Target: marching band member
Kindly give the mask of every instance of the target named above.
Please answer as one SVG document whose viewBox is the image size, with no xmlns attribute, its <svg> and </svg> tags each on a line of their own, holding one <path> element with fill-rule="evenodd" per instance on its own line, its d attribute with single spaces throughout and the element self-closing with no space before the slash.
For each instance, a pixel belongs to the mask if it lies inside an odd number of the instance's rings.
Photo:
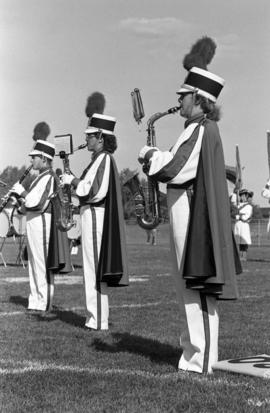
<svg viewBox="0 0 270 413">
<path fill-rule="evenodd" d="M 263 198 L 268 199 L 269 204 L 270 202 L 270 179 L 268 179 L 263 189 L 262 190 L 261 194 Z M 270 231 L 270 215 L 269 218 L 267 225 L 267 233 L 269 233 Z"/>
<path fill-rule="evenodd" d="M 45 312 L 51 310 L 54 290 L 54 282 L 52 268 L 58 270 L 57 266 L 49 262 L 48 255 L 49 248 L 57 248 L 56 240 L 53 247 L 49 246 L 49 241 L 53 242 L 51 235 L 55 226 L 52 222 L 51 207 L 50 199 L 55 191 L 55 176 L 52 170 L 52 163 L 55 153 L 55 148 L 53 144 L 43 140 L 37 140 L 32 151 L 30 153 L 33 170 L 40 172 L 35 180 L 31 183 L 28 193 L 20 183 L 15 183 L 11 191 L 26 200 L 22 209 L 26 214 L 27 249 L 28 253 L 28 263 L 30 287 L 30 292 L 28 304 L 28 310 Z M 68 256 L 65 257 L 69 267 Z"/>
<path fill-rule="evenodd" d="M 204 37 L 193 46 L 192 55 L 187 55 L 184 60 L 184 67 L 189 71 L 184 83 L 179 90 L 180 115 L 186 119 L 184 130 L 171 150 L 163 152 L 157 148 L 146 146 L 142 148 L 139 154 L 139 162 L 148 165 L 150 178 L 167 184 L 167 197 L 170 222 L 170 231 L 173 271 L 180 310 L 184 315 L 184 328 L 180 337 L 180 344 L 182 351 L 178 366 L 179 370 L 201 373 L 211 373 L 213 364 L 218 360 L 218 342 L 219 320 L 217 299 L 236 299 L 238 294 L 235 279 L 236 267 L 234 252 L 240 268 L 240 263 L 233 240 L 231 225 L 228 191 L 226 181 L 224 159 L 222 145 L 217 125 L 213 118 L 217 117 L 218 112 L 215 103 L 224 83 L 223 79 L 207 71 L 206 66 L 214 55 L 216 45 L 211 39 Z"/>
<path fill-rule="evenodd" d="M 240 257 L 241 260 L 246 261 L 247 257 L 248 246 L 252 244 L 251 237 L 250 226 L 249 224 L 252 217 L 253 212 L 253 208 L 249 199 L 253 198 L 253 192 L 246 189 L 239 190 L 240 203 L 239 201 L 238 205 L 236 201 L 235 205 L 237 208 L 237 212 L 235 218 L 234 232 L 236 239 L 237 244 L 239 245 Z M 231 199 L 235 202 L 235 198 Z"/>
<path fill-rule="evenodd" d="M 87 318 L 84 327 L 94 330 L 107 330 L 109 317 L 108 286 L 123 286 L 128 285 L 123 214 L 119 178 L 115 162 L 112 155 L 117 147 L 116 138 L 113 133 L 116 122 L 115 118 L 101 114 L 93 114 L 85 132 L 88 151 L 92 152 L 92 159 L 79 180 L 72 175 L 64 174 L 61 178 L 62 184 L 71 184 L 75 189 L 80 201 L 81 226 L 82 230 L 81 239 L 82 245 L 85 293 Z"/>
</svg>

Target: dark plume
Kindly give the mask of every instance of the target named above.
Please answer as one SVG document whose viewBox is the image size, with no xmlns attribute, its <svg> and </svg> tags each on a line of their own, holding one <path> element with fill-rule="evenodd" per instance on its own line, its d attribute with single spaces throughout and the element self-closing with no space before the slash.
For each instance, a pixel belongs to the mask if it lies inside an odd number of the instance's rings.
<svg viewBox="0 0 270 413">
<path fill-rule="evenodd" d="M 195 43 L 192 47 L 189 53 L 184 57 L 183 61 L 183 65 L 185 69 L 189 71 L 193 66 L 195 66 L 205 70 L 207 70 L 207 66 L 211 61 L 215 53 L 216 48 L 216 44 L 210 37 L 204 36 Z"/>
<path fill-rule="evenodd" d="M 103 94 L 99 92 L 93 92 L 87 99 L 86 107 L 85 109 L 85 113 L 88 118 L 91 118 L 94 113 L 103 114 L 105 107 L 105 98 Z"/>
<path fill-rule="evenodd" d="M 45 122 L 39 122 L 34 128 L 33 133 L 34 133 L 32 138 L 34 141 L 41 140 L 46 140 L 50 133 L 50 129 L 49 125 Z"/>
</svg>

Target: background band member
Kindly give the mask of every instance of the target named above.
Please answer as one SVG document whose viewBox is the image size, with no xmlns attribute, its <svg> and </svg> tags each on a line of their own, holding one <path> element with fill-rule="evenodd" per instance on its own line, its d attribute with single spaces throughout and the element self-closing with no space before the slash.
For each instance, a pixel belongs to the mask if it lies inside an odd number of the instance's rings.
<svg viewBox="0 0 270 413">
<path fill-rule="evenodd" d="M 51 309 L 54 290 L 54 282 L 50 264 L 48 259 L 49 241 L 53 242 L 51 235 L 51 229 L 55 228 L 55 223 L 51 223 L 52 217 L 50 200 L 55 190 L 55 176 L 52 170 L 52 161 L 54 157 L 55 151 L 54 145 L 43 140 L 37 140 L 33 149 L 30 153 L 33 169 L 39 172 L 38 177 L 31 183 L 28 193 L 20 183 L 16 183 L 11 190 L 25 200 L 23 209 L 26 213 L 27 224 L 26 225 L 27 239 L 28 261 L 30 288 L 30 292 L 28 304 L 28 310 L 43 311 L 47 311 Z M 53 269 L 60 270 L 59 265 L 53 264 Z M 54 242 L 54 249 L 59 246 Z M 69 257 L 65 257 L 67 261 Z M 65 263 L 60 266 L 63 267 Z"/>
<path fill-rule="evenodd" d="M 243 189 L 239 191 L 240 202 L 237 204 L 236 202 L 237 212 L 235 218 L 234 232 L 236 239 L 237 244 L 239 245 L 240 257 L 241 260 L 246 261 L 247 257 L 248 246 L 252 244 L 251 237 L 250 226 L 249 224 L 251 220 L 253 212 L 253 208 L 250 200 L 253 196 L 253 192 L 246 189 Z"/>
<path fill-rule="evenodd" d="M 217 299 L 235 299 L 237 295 L 235 276 L 236 268 L 234 253 L 237 258 L 237 263 L 241 268 L 236 247 L 233 242 L 228 191 L 226 181 L 223 149 L 216 122 L 210 119 L 217 118 L 218 113 L 215 103 L 224 83 L 223 79 L 207 71 L 207 66 L 214 54 L 216 45 L 211 39 L 206 37 L 199 40 L 193 47 L 190 54 L 184 58 L 184 67 L 189 71 L 184 83 L 179 90 L 180 115 L 186 119 L 184 130 L 171 150 L 163 152 L 156 148 L 146 146 L 140 151 L 139 158 L 140 163 L 149 163 L 149 176 L 160 182 L 167 183 L 167 196 L 170 224 L 171 248 L 175 283 L 180 309 L 185 318 L 183 331 L 180 337 L 180 345 L 183 351 L 179 361 L 178 369 L 202 373 L 212 372 L 212 366 L 218 359 L 218 342 L 219 320 Z"/>
<path fill-rule="evenodd" d="M 153 229 L 147 229 L 146 232 L 147 237 L 146 242 L 147 244 L 156 245 L 157 243 L 157 229 L 155 228 Z"/>
<path fill-rule="evenodd" d="M 263 198 L 268 199 L 269 204 L 270 202 L 270 180 L 269 178 L 265 185 L 263 189 L 262 190 L 261 194 Z M 269 235 L 270 229 L 270 215 L 269 218 L 267 225 L 267 232 Z"/>
<path fill-rule="evenodd" d="M 80 200 L 80 209 L 82 233 L 81 237 L 83 257 L 84 279 L 87 317 L 85 327 L 96 330 L 107 330 L 109 315 L 108 285 L 115 286 L 128 285 L 128 279 L 126 261 L 125 238 L 121 194 L 118 174 L 115 162 L 112 155 L 117 148 L 116 139 L 113 133 L 116 121 L 114 118 L 100 114 L 93 114 L 85 131 L 88 151 L 92 152 L 92 159 L 79 180 L 72 175 L 64 174 L 61 179 L 63 184 L 72 184 L 76 189 L 76 194 Z"/>
</svg>

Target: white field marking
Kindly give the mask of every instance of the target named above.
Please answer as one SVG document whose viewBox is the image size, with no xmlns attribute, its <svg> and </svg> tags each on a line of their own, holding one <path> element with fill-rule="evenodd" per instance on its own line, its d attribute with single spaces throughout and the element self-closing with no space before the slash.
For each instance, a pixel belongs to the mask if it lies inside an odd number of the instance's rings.
<svg viewBox="0 0 270 413">
<path fill-rule="evenodd" d="M 56 276 L 54 282 L 56 284 L 71 285 L 78 284 L 83 284 L 83 277 L 81 276 Z M 7 278 L 1 278 L 0 280 L 0 284 L 1 282 L 14 283 L 28 283 L 30 278 L 26 277 L 5 277 Z M 149 279 L 150 275 L 144 275 L 140 276 L 130 276 L 130 282 L 147 282 Z"/>
<path fill-rule="evenodd" d="M 162 306 L 167 305 L 177 304 L 177 301 L 173 300 L 166 302 L 160 301 L 156 302 L 140 303 L 135 303 L 116 305 L 110 305 L 110 308 L 139 308 L 152 307 L 162 305 Z M 52 310 L 52 314 L 55 311 L 84 311 L 85 307 L 80 306 L 77 306 L 73 307 L 57 307 Z M 27 313 L 24 311 L 2 312 L 0 310 L 0 318 L 3 317 L 10 316 L 23 315 Z M 250 299 L 258 299 L 265 298 L 270 296 L 270 294 L 265 294 L 263 295 L 248 295 L 239 297 L 239 300 Z"/>
<path fill-rule="evenodd" d="M 142 303 L 144 304 L 136 303 L 117 305 L 110 305 L 110 308 L 136 308 L 151 307 L 153 306 L 177 304 L 177 302 L 175 301 L 171 301 L 166 303 L 159 301 L 161 302 Z M 71 307 L 67 308 L 63 307 L 55 308 L 50 312 L 53 313 L 59 311 L 84 311 L 86 307 L 78 306 L 76 307 Z M 3 317 L 10 316 L 23 315 L 28 314 L 24 311 L 15 311 L 11 312 L 0 312 L 0 318 Z"/>
<path fill-rule="evenodd" d="M 263 400 L 255 399 L 249 399 L 247 400 L 247 404 L 252 406 L 261 407 L 265 405 L 270 405 L 270 398 L 267 398 Z"/>
<path fill-rule="evenodd" d="M 52 371 L 69 372 L 77 374 L 81 373 L 85 374 L 107 376 L 116 375 L 130 377 L 141 377 L 147 379 L 177 381 L 181 379 L 186 381 L 188 377 L 192 382 L 207 383 L 218 386 L 222 386 L 226 385 L 230 387 L 240 387 L 238 386 L 246 387 L 250 385 L 248 383 L 236 382 L 235 380 L 231 380 L 220 378 L 215 379 L 214 375 L 208 375 L 208 376 L 186 372 L 177 372 L 156 374 L 141 370 L 119 369 L 104 369 L 93 367 L 90 368 L 86 367 L 80 367 L 76 366 L 51 363 L 43 363 L 27 360 L 19 361 L 0 359 L 0 365 L 4 366 L 0 368 L 0 375 L 14 375 L 23 374 L 31 372 L 45 372 Z"/>
</svg>

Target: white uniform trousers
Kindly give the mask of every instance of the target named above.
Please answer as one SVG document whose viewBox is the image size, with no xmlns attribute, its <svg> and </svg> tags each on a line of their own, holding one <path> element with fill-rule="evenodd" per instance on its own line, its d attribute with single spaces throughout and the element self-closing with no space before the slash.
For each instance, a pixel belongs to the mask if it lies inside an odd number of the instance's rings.
<svg viewBox="0 0 270 413">
<path fill-rule="evenodd" d="M 48 270 L 46 265 L 48 253 L 48 247 L 51 222 L 51 214 L 47 213 L 42 214 L 38 214 L 34 212 L 27 212 L 27 241 L 28 263 L 30 287 L 30 292 L 28 304 L 28 309 L 47 311 L 51 309 L 54 290 L 54 277 L 52 272 Z"/>
<path fill-rule="evenodd" d="M 186 282 L 183 278 L 183 258 L 185 250 L 186 237 L 190 214 L 189 203 L 186 191 L 181 189 L 169 188 L 167 193 L 170 221 L 170 232 L 174 279 L 180 310 L 182 325 L 180 339 L 180 345 L 183 351 L 178 364 L 179 369 L 203 373 L 212 373 L 212 366 L 218 359 L 218 337 L 219 319 L 217 309 L 217 301 L 215 297 L 202 294 L 198 291 L 192 290 L 186 288 Z"/>
<path fill-rule="evenodd" d="M 107 284 L 99 281 L 96 276 L 101 245 L 105 210 L 104 207 L 95 207 L 89 205 L 81 207 L 82 246 L 85 294 L 87 316 L 85 326 L 89 328 L 96 329 L 107 330 L 108 328 L 109 309 L 108 292 Z"/>
<path fill-rule="evenodd" d="M 234 227 L 234 232 L 237 244 L 241 244 L 250 245 L 252 244 L 251 237 L 250 226 L 248 222 L 244 222 L 240 220 L 237 220 Z"/>
</svg>

